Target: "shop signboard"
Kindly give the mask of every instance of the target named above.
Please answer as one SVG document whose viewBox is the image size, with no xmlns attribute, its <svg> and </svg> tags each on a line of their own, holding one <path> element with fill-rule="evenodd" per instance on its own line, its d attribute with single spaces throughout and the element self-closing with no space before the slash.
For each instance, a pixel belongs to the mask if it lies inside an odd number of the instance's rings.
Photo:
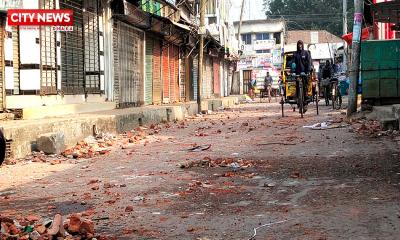
<svg viewBox="0 0 400 240">
<path fill-rule="evenodd" d="M 257 40 L 254 42 L 254 46 L 253 46 L 255 51 L 260 50 L 269 50 L 275 48 L 275 39 L 270 39 L 266 40 Z"/>
<path fill-rule="evenodd" d="M 251 69 L 253 66 L 253 59 L 250 57 L 246 57 L 248 58 L 242 58 L 238 61 L 237 65 L 237 69 L 240 70 L 247 69 Z"/>
<path fill-rule="evenodd" d="M 264 54 L 253 59 L 253 68 L 263 69 L 271 67 L 272 63 L 272 54 L 270 53 L 266 53 L 268 54 Z"/>
<path fill-rule="evenodd" d="M 282 54 L 281 50 L 274 50 L 272 54 L 272 59 L 273 59 L 272 61 L 275 66 L 279 66 L 282 65 Z"/>
</svg>

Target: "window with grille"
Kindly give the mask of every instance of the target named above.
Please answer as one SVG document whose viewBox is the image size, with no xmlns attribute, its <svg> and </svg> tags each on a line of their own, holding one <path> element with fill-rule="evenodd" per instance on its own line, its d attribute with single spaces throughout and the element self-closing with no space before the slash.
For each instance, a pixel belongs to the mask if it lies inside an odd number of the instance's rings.
<svg viewBox="0 0 400 240">
<path fill-rule="evenodd" d="M 269 37 L 269 33 L 257 33 L 256 36 L 256 40 L 266 40 L 270 39 Z"/>
<path fill-rule="evenodd" d="M 252 38 L 251 34 L 242 34 L 242 42 L 247 45 L 251 45 L 252 41 L 251 36 Z"/>
<path fill-rule="evenodd" d="M 42 95 L 51 94 L 56 94 L 57 92 L 57 45 L 56 32 L 51 27 L 47 26 L 40 26 L 40 37 L 39 41 L 40 45 L 40 64 L 41 84 L 40 91 Z M 55 0 L 40 0 L 40 9 L 55 9 Z"/>
<path fill-rule="evenodd" d="M 256 53 L 260 54 L 265 53 L 271 53 L 271 50 L 256 50 Z"/>
</svg>

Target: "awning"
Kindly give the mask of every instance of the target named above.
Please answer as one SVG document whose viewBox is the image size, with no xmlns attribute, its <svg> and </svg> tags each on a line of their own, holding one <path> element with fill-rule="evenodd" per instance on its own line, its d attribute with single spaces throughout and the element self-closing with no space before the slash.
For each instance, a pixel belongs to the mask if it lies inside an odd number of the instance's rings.
<svg viewBox="0 0 400 240">
<path fill-rule="evenodd" d="M 179 23 L 172 21 L 171 21 L 173 25 L 174 25 L 185 30 L 190 31 L 191 31 L 190 27 L 184 24 Z"/>
<path fill-rule="evenodd" d="M 362 41 L 367 40 L 369 39 L 370 33 L 370 28 L 365 28 L 363 29 L 362 30 L 362 34 L 361 39 Z M 351 45 L 352 43 L 353 33 L 349 33 L 349 34 L 344 35 L 343 34 L 342 39 L 347 42 L 347 44 Z"/>
</svg>

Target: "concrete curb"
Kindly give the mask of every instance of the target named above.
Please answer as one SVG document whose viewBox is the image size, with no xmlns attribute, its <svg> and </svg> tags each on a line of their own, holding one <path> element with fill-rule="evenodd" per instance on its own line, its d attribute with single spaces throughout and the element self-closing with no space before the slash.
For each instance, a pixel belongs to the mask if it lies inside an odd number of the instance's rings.
<svg viewBox="0 0 400 240">
<path fill-rule="evenodd" d="M 38 136 L 53 132 L 60 132 L 64 134 L 65 138 L 65 145 L 72 146 L 77 142 L 89 136 L 93 135 L 93 129 L 94 125 L 101 132 L 111 133 L 115 134 L 130 130 L 138 126 L 167 121 L 183 120 L 186 117 L 197 114 L 197 104 L 194 102 L 190 102 L 173 105 L 150 106 L 122 109 L 115 109 L 106 111 L 57 117 L 55 118 L 25 120 L 7 121 L 2 123 L 6 140 L 12 141 L 10 147 L 12 158 L 23 158 L 37 148 L 36 143 Z M 239 103 L 239 96 L 205 100 L 202 103 L 203 109 L 215 111 L 220 107 L 232 107 Z"/>
</svg>

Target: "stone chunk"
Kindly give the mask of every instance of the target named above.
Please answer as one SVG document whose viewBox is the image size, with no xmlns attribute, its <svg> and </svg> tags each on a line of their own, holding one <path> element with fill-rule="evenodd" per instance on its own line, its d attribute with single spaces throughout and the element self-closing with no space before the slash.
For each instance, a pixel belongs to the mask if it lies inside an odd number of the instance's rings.
<svg viewBox="0 0 400 240">
<path fill-rule="evenodd" d="M 382 130 L 399 130 L 399 120 L 395 118 L 385 118 L 380 120 L 380 123 Z"/>
<path fill-rule="evenodd" d="M 49 133 L 41 135 L 39 137 L 37 140 L 37 146 L 39 151 L 42 151 L 47 154 L 61 154 L 65 149 L 66 148 L 64 134 L 60 132 L 56 133 Z"/>
</svg>

